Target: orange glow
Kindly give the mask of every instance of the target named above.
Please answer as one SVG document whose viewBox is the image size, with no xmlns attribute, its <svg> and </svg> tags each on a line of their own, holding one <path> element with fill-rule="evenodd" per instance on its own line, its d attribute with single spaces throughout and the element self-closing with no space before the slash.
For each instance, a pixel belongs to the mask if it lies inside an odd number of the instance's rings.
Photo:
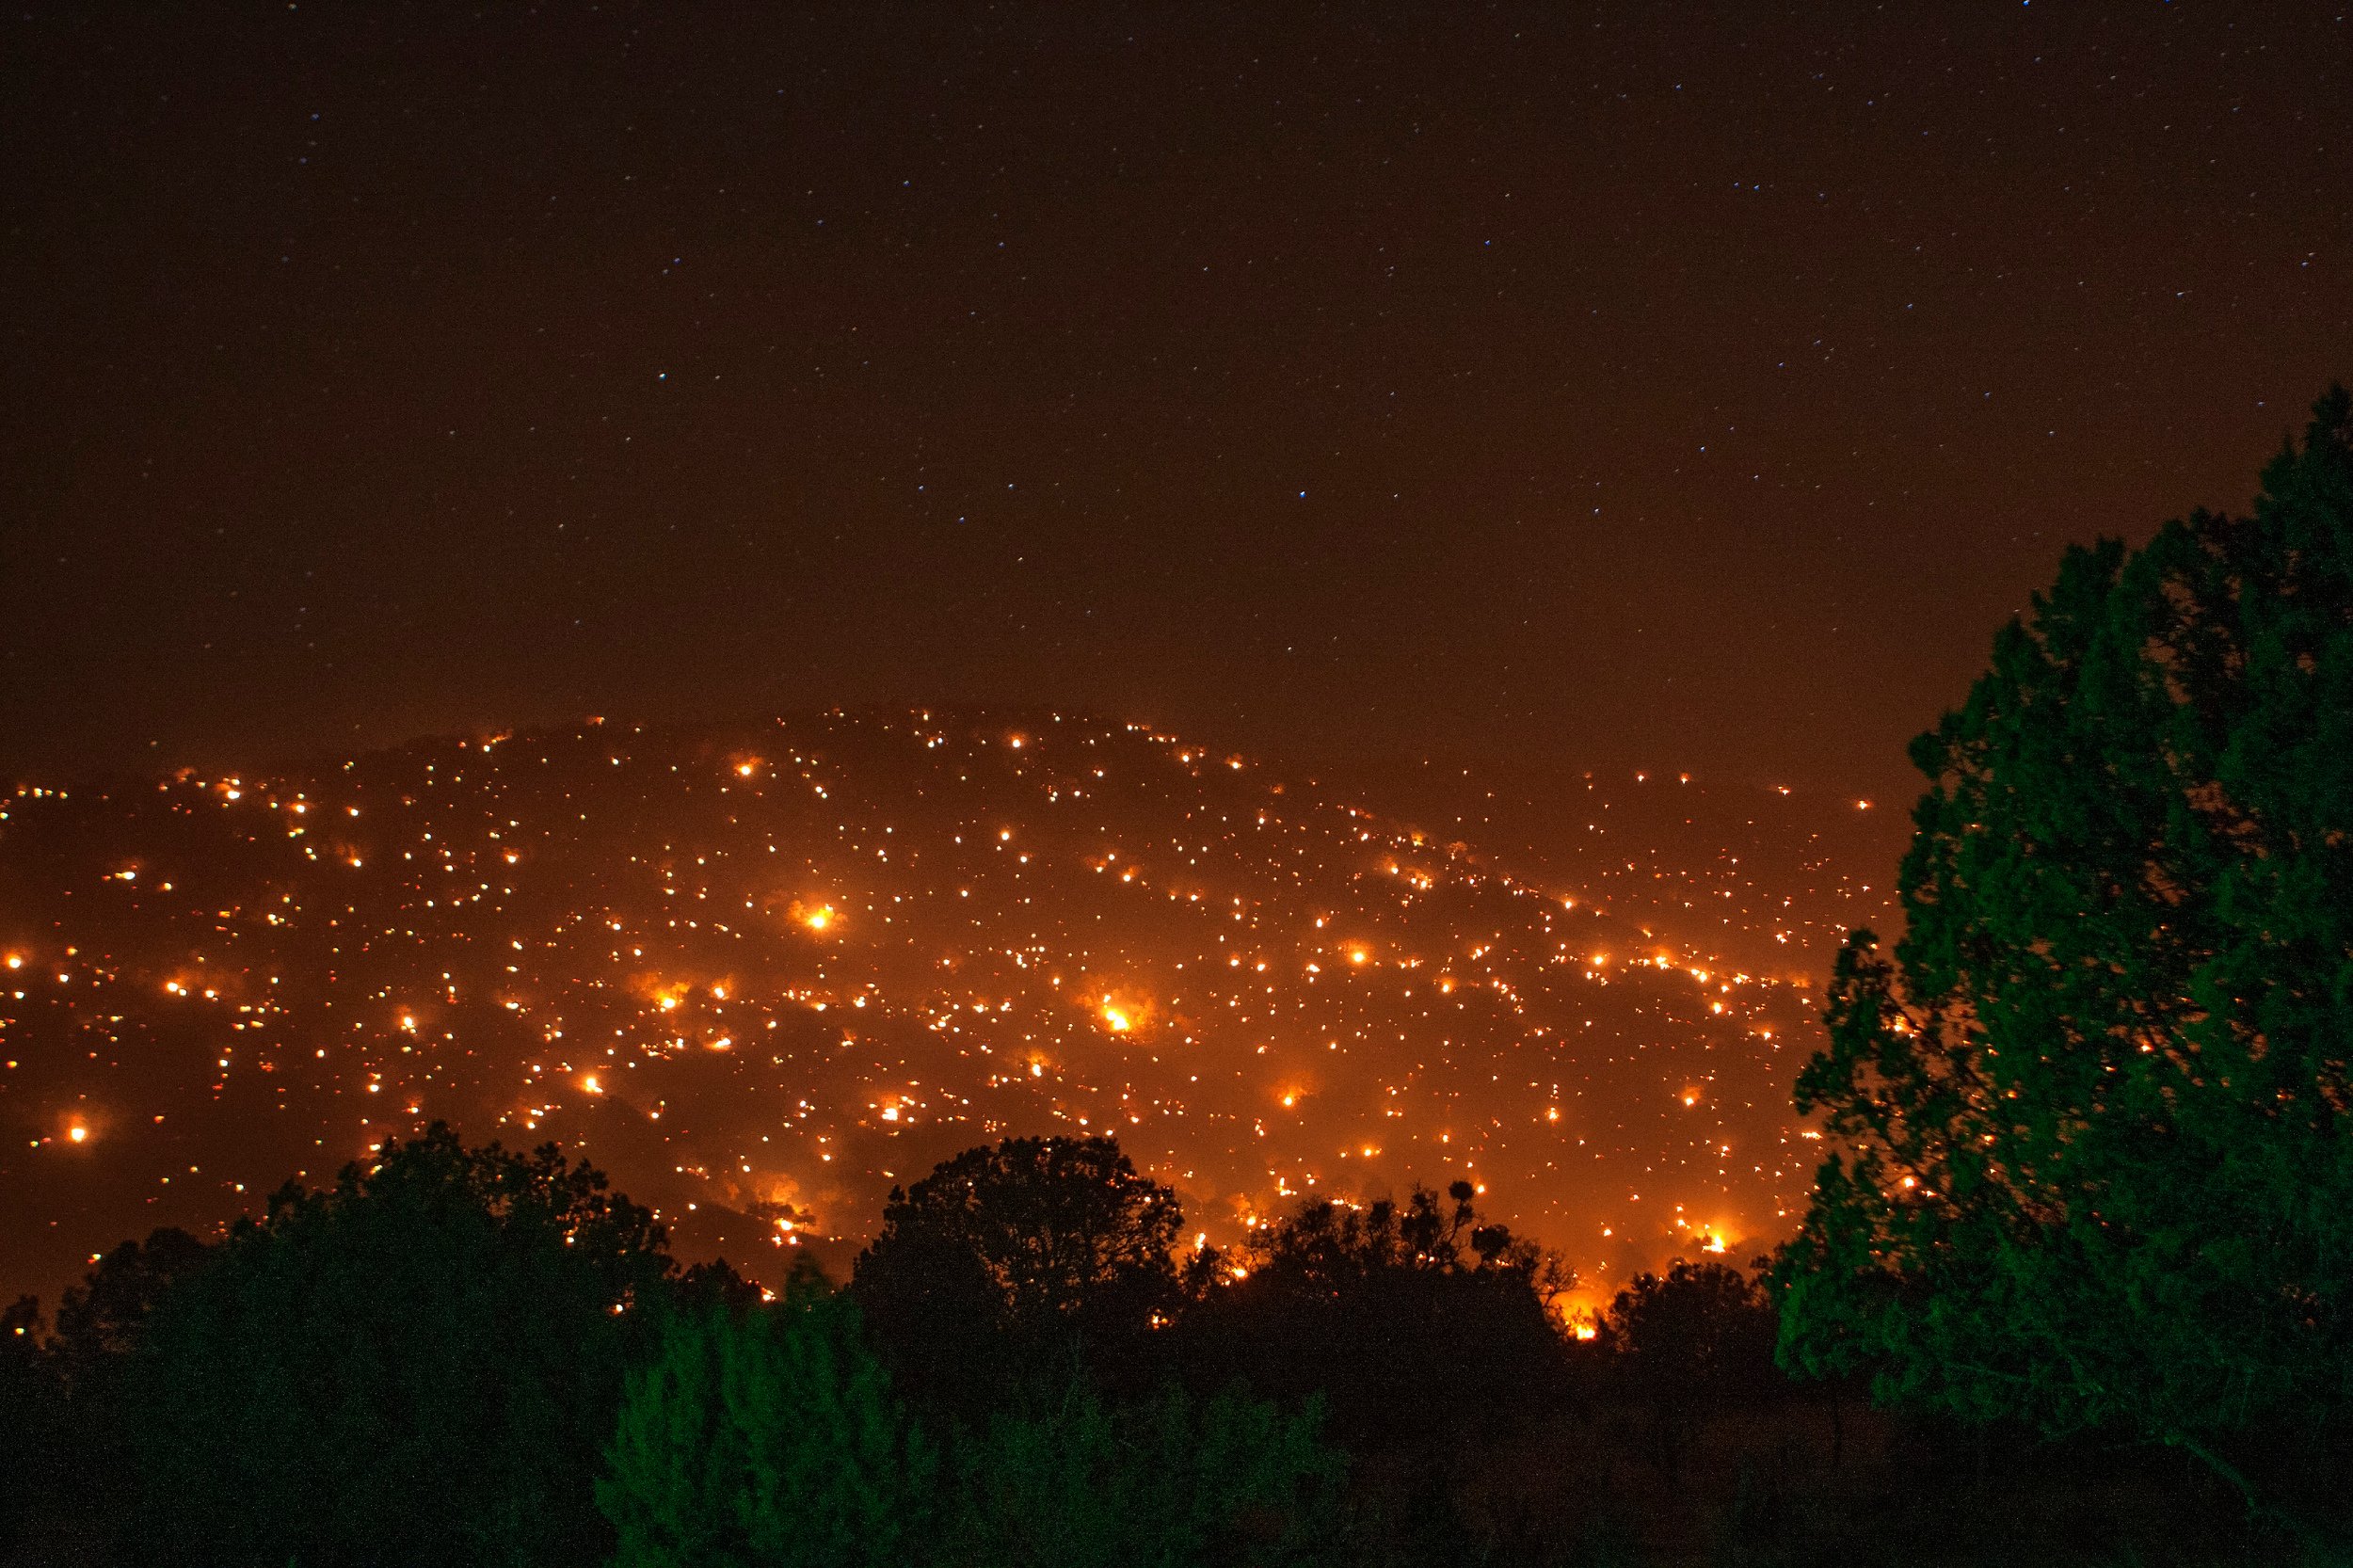
<svg viewBox="0 0 2353 1568">
<path fill-rule="evenodd" d="M 1103 1029 L 1114 1035 L 1139 1032 L 1153 1021 L 1155 1007 L 1150 998 L 1133 989 L 1116 988 L 1096 994 L 1086 1002 Z"/>
<path fill-rule="evenodd" d="M 916 725 L 839 715 L 725 736 L 584 729 L 404 763 L 356 760 L 310 816 L 283 779 L 243 787 L 258 809 L 227 841 L 262 870 L 212 888 L 201 862 L 144 856 L 224 800 L 217 781 L 159 788 L 153 826 L 85 846 L 72 811 L 56 818 L 73 851 L 47 931 L 11 924 L 35 949 L 0 947 L 0 996 L 75 1014 L 91 1042 L 165 1024 L 202 1046 L 173 1092 L 280 1115 L 288 1147 L 389 1149 L 424 1110 L 477 1080 L 515 1096 L 502 1130 L 549 1137 L 627 1087 L 633 1135 L 607 1151 L 628 1177 L 705 1215 L 759 1187 L 806 1177 L 825 1235 L 874 1219 L 877 1195 L 946 1149 L 1026 1132 L 1119 1133 L 1149 1173 L 1217 1205 L 1209 1238 L 1227 1246 L 1254 1208 L 1369 1200 L 1383 1183 L 1492 1174 L 1514 1232 L 1584 1241 L 1595 1282 L 1552 1320 L 1564 1339 L 1632 1273 L 1680 1257 L 1744 1262 L 1792 1225 L 1824 1134 L 1785 1121 L 1779 1080 L 1815 1040 L 1819 976 L 1763 957 L 1757 910 L 1789 869 L 1742 853 L 1687 867 L 1593 802 L 1594 898 L 1545 891 L 1477 852 L 1304 790 L 1216 776 L 1230 755 L 1071 721 L 1018 737 L 989 722 Z M 76 1101 L 69 1087 L 20 1133 L 56 1159 L 179 1102 Z M 122 1175 L 121 1235 L 148 1197 L 195 1198 L 198 1177 Z M 1697 919 L 1663 931 L 1640 923 L 1670 893 L 1746 945 L 1719 951 Z M 807 1248 L 817 1222 L 777 1206 L 753 1237 Z M 56 1094 L 56 1076 L 0 1061 L 0 1085 Z M 1775 915 L 1794 944 L 1829 928 L 1794 904 Z M 0 797 L 12 837 L 47 796 Z M 1663 1118 L 1641 1100 L 1657 1089 L 1707 1117 Z M 1738 894 L 1723 921 L 1693 896 L 1719 882 Z M 1056 765 L 1008 759 L 1047 734 Z M 371 838 L 338 842 L 362 797 Z M 1686 833 L 1666 848 L 1746 849 Z M 1935 1182 L 1919 1177 L 1898 1201 L 1935 1199 Z M 1340 984 L 1333 962 L 1377 984 Z"/>
</svg>

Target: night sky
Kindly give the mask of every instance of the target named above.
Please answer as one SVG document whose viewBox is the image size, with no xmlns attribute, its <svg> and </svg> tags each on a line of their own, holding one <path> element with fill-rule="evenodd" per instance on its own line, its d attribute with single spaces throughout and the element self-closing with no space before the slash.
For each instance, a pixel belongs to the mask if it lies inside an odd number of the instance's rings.
<svg viewBox="0 0 2353 1568">
<path fill-rule="evenodd" d="M 0 770 L 25 778 L 271 757 L 526 722 L 712 719 L 864 701 L 1049 702 L 1161 724 L 1311 767 L 1438 757 L 1501 770 L 1622 763 L 1903 795 L 1902 742 L 1950 703 L 2068 540 L 2148 531 L 2195 504 L 2244 507 L 2258 466 L 2353 355 L 2353 25 L 2340 4 L 2053 4 L 1795 8 L 1125 6 L 490 7 L 19 8 L 5 19 L 6 532 L 0 534 Z"/>
</svg>

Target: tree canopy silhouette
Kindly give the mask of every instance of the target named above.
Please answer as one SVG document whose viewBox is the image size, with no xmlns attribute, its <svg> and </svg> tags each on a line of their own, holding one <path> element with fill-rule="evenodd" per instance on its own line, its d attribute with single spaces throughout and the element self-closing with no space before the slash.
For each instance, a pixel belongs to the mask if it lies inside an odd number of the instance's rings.
<svg viewBox="0 0 2353 1568">
<path fill-rule="evenodd" d="M 1173 1249 L 1183 1222 L 1175 1193 L 1137 1173 L 1113 1139 L 1016 1138 L 957 1154 L 905 1192 L 892 1189 L 878 1235 L 856 1259 L 851 1289 L 873 1332 L 915 1391 L 968 1414 L 990 1403 L 1000 1383 L 1062 1377 L 1083 1357 L 1097 1366 L 1121 1360 L 1176 1300 L 1177 1279 Z"/>
<path fill-rule="evenodd" d="M 69 1382 L 95 1376 L 135 1346 L 149 1315 L 175 1282 L 194 1272 L 211 1256 L 207 1245 L 183 1229 L 168 1226 L 152 1232 L 144 1242 L 125 1240 L 97 1259 L 79 1285 L 67 1288 L 60 1299 L 51 1349 Z"/>
<path fill-rule="evenodd" d="M 2134 552 L 2114 541 L 2069 551 L 2055 585 L 1996 638 L 1992 668 L 1912 753 L 1929 781 L 1900 879 L 1906 932 L 1890 955 L 1866 930 L 1849 937 L 1828 1000 L 1829 1046 L 1801 1073 L 1797 1097 L 1848 1150 L 1825 1162 L 1801 1232 L 1780 1264 L 1785 1360 L 1806 1370 L 1873 1369 L 1880 1392 L 1977 1418 L 2017 1416 L 2053 1432 L 2118 1424 L 2198 1453 L 2227 1472 L 2230 1434 L 2265 1422 L 2340 1432 L 2353 1388 L 2353 401 L 2339 388 L 2319 402 L 2305 439 L 2267 466 L 2251 518 L 2195 513 Z"/>
<path fill-rule="evenodd" d="M 1642 1272 L 1618 1292 L 1599 1327 L 1598 1339 L 1625 1393 L 1648 1414 L 1653 1456 L 1671 1482 L 1676 1479 L 1691 1433 L 1708 1409 L 1776 1392 L 1781 1381 L 1774 1361 L 1775 1321 L 1772 1307 L 1758 1286 L 1739 1270 L 1720 1262 L 1675 1260 L 1664 1273 Z"/>
<path fill-rule="evenodd" d="M 606 1548 L 600 1522 L 584 1504 L 618 1405 L 625 1360 L 670 1271 L 661 1228 L 586 1164 L 569 1165 L 552 1145 L 530 1155 L 465 1147 L 439 1124 L 423 1138 L 344 1169 L 332 1190 L 282 1189 L 157 1303 L 131 1359 L 126 1416 L 148 1504 L 149 1557 L 167 1560 L 351 1564 L 594 1561 Z"/>
<path fill-rule="evenodd" d="M 1444 1196 L 1417 1186 L 1402 1205 L 1385 1199 L 1361 1206 L 1312 1199 L 1259 1232 L 1241 1258 L 1241 1277 L 1208 1295 L 1191 1314 L 1182 1333 L 1198 1378 L 1209 1384 L 1238 1376 L 1262 1394 L 1296 1400 L 1321 1392 L 1330 1400 L 1336 1432 L 1351 1444 L 1447 1446 L 1462 1436 L 1508 1424 L 1562 1391 L 1562 1334 L 1548 1302 L 1571 1283 L 1564 1267 L 1504 1227 L 1479 1220 L 1472 1185 L 1458 1180 Z"/>
<path fill-rule="evenodd" d="M 52 1361 L 43 1352 L 42 1319 L 36 1298 L 24 1295 L 0 1312 L 0 1553 L 8 1552 L 27 1514 L 55 1493 L 63 1478 L 58 1461 L 62 1421 L 62 1393 Z"/>
</svg>

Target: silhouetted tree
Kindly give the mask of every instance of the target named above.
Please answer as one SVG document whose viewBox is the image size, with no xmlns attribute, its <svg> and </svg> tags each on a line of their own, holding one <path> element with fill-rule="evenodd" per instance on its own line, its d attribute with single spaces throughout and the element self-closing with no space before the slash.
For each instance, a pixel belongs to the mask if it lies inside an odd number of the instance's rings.
<svg viewBox="0 0 2353 1568">
<path fill-rule="evenodd" d="M 1233 1389 L 1201 1403 L 1174 1389 L 1145 1402 L 1114 1409 L 1075 1380 L 1057 1407 L 1040 1412 L 997 1416 L 956 1447 L 956 1495 L 943 1538 L 942 1560 L 958 1568 L 1192 1568 L 1192 1564 L 1272 1565 L 1323 1560 L 1346 1461 L 1319 1439 L 1320 1410 L 1290 1416 Z"/>
<path fill-rule="evenodd" d="M 183 1229 L 165 1227 L 152 1231 L 144 1242 L 126 1240 L 100 1257 L 79 1284 L 62 1294 L 56 1315 L 53 1350 L 68 1381 L 88 1377 L 123 1357 L 136 1344 L 150 1313 L 170 1287 L 207 1260 L 211 1249 Z"/>
<path fill-rule="evenodd" d="M 38 1422 L 37 1432 L 19 1433 L 19 1442 L 31 1453 L 34 1468 L 18 1476 L 26 1491 L 47 1491 L 66 1511 L 96 1519 L 117 1520 L 131 1503 L 134 1456 L 122 1414 L 125 1368 L 156 1304 L 174 1284 L 199 1269 L 210 1256 L 210 1249 L 184 1230 L 168 1227 L 155 1230 L 143 1242 L 126 1240 L 94 1260 L 80 1283 L 63 1291 L 52 1334 L 42 1337 L 37 1304 L 27 1298 L 11 1310 L 8 1336 L 24 1370 L 34 1375 L 35 1404 L 27 1418 Z"/>
<path fill-rule="evenodd" d="M 1562 1266 L 1502 1226 L 1480 1222 L 1470 1184 L 1457 1181 L 1445 1198 L 1417 1186 L 1401 1207 L 1386 1199 L 1361 1206 L 1315 1199 L 1257 1233 L 1237 1266 L 1241 1275 L 1190 1312 L 1181 1335 L 1193 1376 L 1212 1385 L 1238 1375 L 1258 1393 L 1294 1401 L 1321 1391 L 1330 1399 L 1336 1432 L 1348 1444 L 1448 1449 L 1464 1437 L 1500 1431 L 1558 1397 L 1563 1388 L 1564 1344 L 1550 1301 L 1571 1284 Z"/>
<path fill-rule="evenodd" d="M 582 1563 L 600 1559 L 609 1540 L 590 1498 L 600 1449 L 614 1430 L 626 1357 L 669 1272 L 660 1227 L 589 1166 L 568 1164 L 551 1144 L 530 1155 L 465 1148 L 439 1124 L 423 1138 L 344 1169 L 332 1190 L 307 1192 L 290 1184 L 157 1303 L 133 1357 L 126 1414 L 140 1468 L 151 1560 L 317 1564 Z"/>
<path fill-rule="evenodd" d="M 64 1479 L 59 1451 L 62 1439 L 62 1389 L 53 1357 L 45 1352 L 42 1318 L 36 1298 L 24 1295 L 0 1312 L 0 1561 L 11 1560 L 11 1549 L 31 1512 L 53 1500 Z"/>
<path fill-rule="evenodd" d="M 1739 1270 L 1712 1260 L 1696 1263 L 1677 1259 L 1664 1274 L 1643 1272 L 1618 1292 L 1600 1327 L 1599 1339 L 1627 1397 L 1647 1416 L 1654 1457 L 1670 1482 L 1677 1479 L 1684 1453 L 1696 1424 L 1712 1409 L 1770 1393 L 1781 1381 L 1774 1364 L 1775 1318 L 1763 1291 Z"/>
<path fill-rule="evenodd" d="M 1782 1263 L 1784 1356 L 1796 1368 L 1872 1368 L 1880 1393 L 1978 1419 L 2016 1416 L 2054 1433 L 2113 1423 L 2189 1450 L 2246 1485 L 2225 1450 L 2233 1434 L 2269 1421 L 2322 1437 L 2343 1431 L 2353 1384 L 2353 401 L 2339 388 L 2318 404 L 2305 441 L 2268 465 L 2252 519 L 2193 514 L 2134 552 L 2114 541 L 2069 552 L 2054 587 L 2003 632 L 1966 704 L 1913 744 L 1929 782 L 1900 880 L 1907 931 L 1891 956 L 1861 931 L 1840 955 L 1826 1014 L 1832 1042 L 1801 1075 L 1797 1096 L 1847 1149 L 1823 1164 L 1801 1234 Z"/>
<path fill-rule="evenodd" d="M 1065 1378 L 1078 1364 L 1115 1373 L 1134 1363 L 1142 1338 L 1176 1299 L 1177 1274 L 1172 1250 L 1183 1222 L 1175 1193 L 1137 1173 L 1112 1139 L 1016 1139 L 957 1154 L 905 1192 L 892 1189 L 878 1235 L 856 1259 L 851 1289 L 880 1344 L 913 1393 L 970 1417 L 999 1402 L 1007 1387 Z"/>
<path fill-rule="evenodd" d="M 931 1545 L 938 1478 L 936 1451 L 914 1429 L 862 1334 L 856 1308 L 809 1266 L 796 1272 L 775 1304 L 720 1304 L 672 1316 L 656 1363 L 632 1376 L 596 1498 L 618 1533 L 617 1568 L 855 1568 L 906 1563 Z"/>
<path fill-rule="evenodd" d="M 748 1307 L 762 1301 L 762 1287 L 738 1273 L 723 1256 L 714 1260 L 691 1264 L 680 1270 L 671 1282 L 667 1294 L 672 1306 L 676 1311 L 692 1312 L 714 1306 Z"/>
</svg>

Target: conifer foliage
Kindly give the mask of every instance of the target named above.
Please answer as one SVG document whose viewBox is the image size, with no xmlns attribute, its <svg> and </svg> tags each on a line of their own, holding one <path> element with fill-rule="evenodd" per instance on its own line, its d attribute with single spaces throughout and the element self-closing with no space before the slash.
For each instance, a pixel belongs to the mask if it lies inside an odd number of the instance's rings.
<svg viewBox="0 0 2353 1568">
<path fill-rule="evenodd" d="M 657 1361 L 632 1376 L 597 1500 L 619 1534 L 617 1568 L 711 1568 L 744 1562 L 831 1568 L 902 1563 L 924 1539 L 937 1454 L 908 1421 L 863 1337 L 856 1309 L 812 1269 L 797 1272 L 776 1304 L 721 1305 L 670 1321 Z"/>
<path fill-rule="evenodd" d="M 2306 439 L 2268 465 L 2251 518 L 2196 513 L 2133 552 L 2114 540 L 2069 552 L 2054 587 L 1996 638 L 1992 668 L 1912 753 L 1929 782 L 1900 882 L 1907 931 L 1891 952 L 1859 930 L 1841 954 L 1826 1014 L 1832 1041 L 1800 1078 L 1797 1098 L 1848 1151 L 1825 1162 L 1803 1229 L 1780 1264 L 1785 1362 L 1811 1371 L 1870 1368 L 1881 1392 L 1975 1418 L 2023 1417 L 2049 1432 L 2119 1426 L 2198 1453 L 2229 1474 L 2232 1444 L 2256 1429 L 2321 1440 L 2353 1406 L 2353 401 L 2339 388 L 2318 403 Z"/>
</svg>

